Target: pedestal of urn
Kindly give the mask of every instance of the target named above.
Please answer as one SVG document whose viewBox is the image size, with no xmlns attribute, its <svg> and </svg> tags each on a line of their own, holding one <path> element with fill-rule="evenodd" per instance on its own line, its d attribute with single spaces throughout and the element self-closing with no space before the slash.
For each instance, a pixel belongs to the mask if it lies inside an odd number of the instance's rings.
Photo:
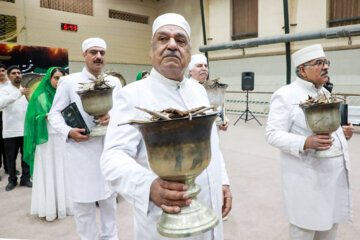
<svg viewBox="0 0 360 240">
<path fill-rule="evenodd" d="M 185 183 L 189 186 L 188 193 L 192 201 L 190 206 L 181 207 L 181 212 L 177 214 L 170 214 L 163 212 L 157 224 L 157 230 L 163 236 L 176 238 L 193 236 L 207 231 L 213 228 L 218 224 L 219 218 L 215 211 L 205 204 L 196 198 L 201 189 L 199 185 L 195 184 L 195 178 L 209 165 L 211 158 L 211 152 L 210 139 L 212 126 L 216 117 L 216 113 L 204 116 L 196 116 L 191 120 L 188 118 L 142 123 L 134 123 L 134 125 L 141 133 L 145 142 L 150 166 L 157 175 L 164 180 L 181 182 Z"/>
<path fill-rule="evenodd" d="M 301 106 L 305 114 L 307 124 L 310 129 L 316 134 L 330 134 L 335 131 L 340 127 L 341 119 L 340 112 L 340 108 L 341 102 L 336 102 L 334 103 L 322 104 L 305 106 Z M 320 158 L 328 158 L 335 157 L 343 155 L 342 150 L 337 147 L 333 145 L 330 149 L 324 150 L 316 150 L 313 157 Z"/>
<path fill-rule="evenodd" d="M 90 132 L 90 136 L 94 137 L 95 136 L 103 136 L 106 134 L 107 126 L 103 126 L 99 124 L 98 116 L 99 117 L 108 113 L 112 107 L 113 104 L 112 99 L 112 94 L 113 88 L 108 88 L 110 89 L 95 90 L 84 92 L 83 93 L 79 92 L 78 93 L 81 99 L 83 107 L 85 112 L 94 117 L 94 122 L 97 124 L 92 128 Z"/>
</svg>

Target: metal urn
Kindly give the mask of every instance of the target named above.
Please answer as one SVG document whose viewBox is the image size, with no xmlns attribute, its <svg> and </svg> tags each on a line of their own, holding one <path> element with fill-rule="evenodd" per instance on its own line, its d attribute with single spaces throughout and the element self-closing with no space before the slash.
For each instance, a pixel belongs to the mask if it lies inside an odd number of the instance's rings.
<svg viewBox="0 0 360 240">
<path fill-rule="evenodd" d="M 211 106 L 213 106 L 215 111 L 217 111 L 218 107 L 222 106 L 222 116 L 220 112 L 220 116 L 216 122 L 216 125 L 221 125 L 221 124 L 225 125 L 226 123 L 226 119 L 225 100 L 225 92 L 228 86 L 229 85 L 224 84 L 224 86 L 222 86 L 211 88 L 205 88 L 208 96 L 209 101 Z"/>
<path fill-rule="evenodd" d="M 32 72 L 30 73 L 25 73 L 22 78 L 21 85 L 24 88 L 29 88 L 30 90 L 30 94 L 25 95 L 26 98 L 29 102 L 30 100 L 32 95 L 41 81 L 45 75 L 43 74 L 41 74 Z"/>
<path fill-rule="evenodd" d="M 201 191 L 201 187 L 195 183 L 195 178 L 209 165 L 211 158 L 211 148 L 210 139 L 212 126 L 217 114 L 214 113 L 202 116 L 194 116 L 191 120 L 187 117 L 170 120 L 163 120 L 154 122 L 132 123 L 141 133 L 145 142 L 150 166 L 153 171 L 161 178 L 168 181 L 173 181 L 182 182 L 188 185 L 188 193 L 192 201 L 191 205 L 182 207 L 180 213 L 174 214 L 170 214 L 163 212 L 157 224 L 157 229 L 160 234 L 166 237 L 176 238 L 194 236 L 207 231 L 213 228 L 218 224 L 219 218 L 215 211 L 204 203 L 197 199 L 197 195 Z"/>
<path fill-rule="evenodd" d="M 206 90 L 210 104 L 211 105 L 215 107 L 213 108 L 219 108 L 217 107 L 224 105 L 225 93 L 227 86 L 224 87 L 208 88 L 206 88 Z"/>
<path fill-rule="evenodd" d="M 94 90 L 82 92 L 78 92 L 81 99 L 84 111 L 90 115 L 94 116 L 94 121 L 97 125 L 91 129 L 90 136 L 94 137 L 95 136 L 104 136 L 106 133 L 107 126 L 103 126 L 99 124 L 98 117 L 107 114 L 111 109 L 113 104 L 112 97 L 113 88 L 107 88 L 109 89 Z"/>
<path fill-rule="evenodd" d="M 307 124 L 310 129 L 316 134 L 330 134 L 335 131 L 340 127 L 341 120 L 340 109 L 341 101 L 337 102 L 313 105 L 300 105 L 303 110 L 305 114 Z M 316 150 L 313 157 L 320 158 L 328 158 L 335 157 L 343 155 L 342 150 L 335 146 L 333 146 L 329 149 L 325 150 Z"/>
</svg>

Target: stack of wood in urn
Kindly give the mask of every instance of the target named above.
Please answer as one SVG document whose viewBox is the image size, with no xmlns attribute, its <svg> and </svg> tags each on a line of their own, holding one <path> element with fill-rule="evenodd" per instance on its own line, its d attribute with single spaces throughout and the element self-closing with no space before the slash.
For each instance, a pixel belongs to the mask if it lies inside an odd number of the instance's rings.
<svg viewBox="0 0 360 240">
<path fill-rule="evenodd" d="M 161 111 L 154 111 L 145 109 L 138 107 L 135 108 L 137 109 L 146 112 L 151 115 L 151 118 L 146 119 L 142 120 L 132 120 L 129 122 L 153 122 L 163 120 L 169 120 L 179 118 L 189 117 L 190 121 L 194 116 L 199 115 L 206 115 L 205 111 L 212 109 L 212 106 L 208 107 L 203 106 L 186 111 L 182 111 L 177 109 L 171 108 L 166 109 Z"/>
<path fill-rule="evenodd" d="M 221 83 L 219 82 L 220 78 L 215 78 L 217 79 L 210 80 L 210 79 L 205 81 L 202 85 L 207 89 L 218 88 L 227 88 L 228 86 L 227 84 Z"/>
<path fill-rule="evenodd" d="M 322 92 L 324 93 L 319 93 L 315 98 L 313 97 L 308 96 L 308 100 L 307 100 L 304 102 L 300 102 L 300 106 L 309 106 L 325 104 L 340 102 L 343 101 L 336 96 L 327 92 Z"/>
<path fill-rule="evenodd" d="M 109 85 L 107 80 L 105 80 L 105 77 L 108 75 L 103 75 L 101 76 L 100 76 L 96 79 L 88 79 L 92 81 L 93 82 L 83 83 L 78 83 L 81 85 L 79 90 L 78 93 L 83 93 L 91 91 L 99 90 L 103 90 L 113 88 L 114 86 Z"/>
</svg>

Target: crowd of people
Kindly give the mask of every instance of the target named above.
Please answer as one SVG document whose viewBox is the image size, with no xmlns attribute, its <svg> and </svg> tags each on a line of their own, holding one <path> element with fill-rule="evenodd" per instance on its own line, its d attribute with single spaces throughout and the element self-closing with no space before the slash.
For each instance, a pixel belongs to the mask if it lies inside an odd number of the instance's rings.
<svg viewBox="0 0 360 240">
<path fill-rule="evenodd" d="M 0 162 L 9 176 L 5 191 L 12 191 L 17 186 L 16 159 L 20 150 L 22 171 L 20 186 L 33 187 L 30 213 L 51 221 L 74 214 L 78 235 L 84 239 L 118 239 L 116 224 L 116 195 L 120 195 L 134 206 L 134 237 L 139 240 L 168 239 L 157 232 L 156 224 L 162 212 L 179 213 L 182 207 L 192 205 L 186 183 L 168 181 L 158 177 L 150 168 L 144 140 L 139 132 L 131 126 L 117 124 L 134 119 L 141 119 L 148 116 L 146 112 L 138 111 L 135 107 L 159 111 L 169 108 L 184 110 L 210 105 L 205 89 L 201 84 L 209 77 L 207 58 L 200 54 L 191 56 L 191 29 L 188 23 L 180 14 L 167 13 L 156 18 L 153 24 L 150 51 L 152 70 L 139 72 L 135 82 L 123 88 L 116 77 L 105 75 L 105 79 L 113 88 L 113 108 L 106 114 L 98 118 L 100 125 L 108 126 L 106 136 L 90 137 L 83 128 L 73 128 L 67 125 L 62 114 L 63 109 L 75 102 L 84 121 L 90 129 L 95 126 L 94 117 L 85 112 L 82 102 L 77 92 L 80 86 L 91 82 L 101 76 L 106 62 L 107 43 L 101 38 L 88 38 L 81 44 L 85 66 L 82 71 L 68 75 L 61 67 L 50 67 L 28 103 L 25 97 L 31 90 L 21 86 L 22 75 L 20 67 L 0 65 L 0 108 L 2 116 L 2 134 L 0 140 Z M 299 102 L 326 90 L 323 86 L 328 80 L 327 72 L 330 63 L 326 58 L 321 45 L 311 45 L 292 54 L 297 76 L 296 81 L 279 89 L 272 95 L 266 133 L 268 143 L 280 149 L 285 211 L 290 223 L 290 240 L 335 240 L 338 223 L 351 222 L 352 216 L 349 176 L 349 157 L 347 143 L 354 130 L 351 124 L 341 127 L 331 135 L 313 134 L 306 124 L 304 113 L 298 106 Z M 223 239 L 223 220 L 232 209 L 232 197 L 224 159 L 220 149 L 217 127 L 214 123 L 211 132 L 211 160 L 209 165 L 196 179 L 202 190 L 198 198 L 214 209 L 219 217 L 219 224 L 209 231 L 185 239 Z M 327 150 L 333 145 L 338 146 L 345 154 L 334 158 L 317 159 L 313 157 L 314 150 Z M 101 233 L 98 233 L 96 221 L 96 201 L 100 209 Z M 184 76 L 188 68 L 190 79 Z M 228 124 L 219 128 L 226 131 Z"/>
</svg>

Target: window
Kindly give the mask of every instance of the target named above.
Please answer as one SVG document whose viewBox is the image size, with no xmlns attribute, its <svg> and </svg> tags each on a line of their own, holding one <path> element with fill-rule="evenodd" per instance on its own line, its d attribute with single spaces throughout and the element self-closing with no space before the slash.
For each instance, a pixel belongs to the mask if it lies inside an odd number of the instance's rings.
<svg viewBox="0 0 360 240">
<path fill-rule="evenodd" d="M 40 7 L 62 11 L 87 15 L 93 15 L 93 0 L 40 0 Z"/>
<path fill-rule="evenodd" d="M 15 0 L 0 0 L 1 1 L 10 2 L 11 3 L 15 3 Z"/>
<path fill-rule="evenodd" d="M 109 9 L 109 18 L 119 19 L 121 20 L 133 22 L 145 24 L 148 24 L 149 18 L 148 16 L 145 16 L 131 13 L 114 10 L 113 9 Z"/>
<path fill-rule="evenodd" d="M 359 24 L 360 22 L 360 4 L 359 0 L 330 0 L 329 13 L 329 22 L 328 20 L 329 27 L 334 27 L 348 25 Z"/>
<path fill-rule="evenodd" d="M 233 13 L 232 11 L 233 19 L 233 31 L 232 40 L 244 39 L 249 38 L 254 38 L 258 36 L 258 0 L 233 0 Z"/>
<path fill-rule="evenodd" d="M 12 16 L 0 14 L 0 41 L 7 42 L 17 42 L 17 34 L 16 17 L 14 16 Z"/>
</svg>

